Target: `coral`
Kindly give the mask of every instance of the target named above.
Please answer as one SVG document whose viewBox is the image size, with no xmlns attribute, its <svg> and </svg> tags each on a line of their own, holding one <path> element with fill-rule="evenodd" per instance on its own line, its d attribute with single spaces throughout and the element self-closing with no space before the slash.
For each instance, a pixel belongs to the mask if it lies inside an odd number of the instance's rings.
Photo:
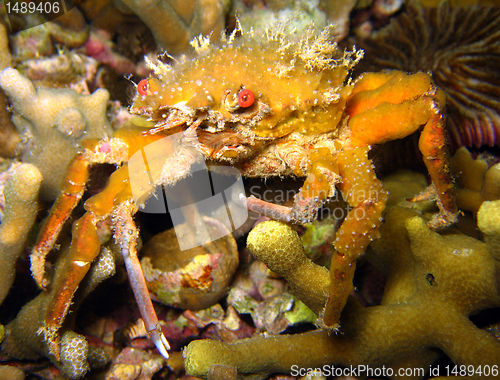
<svg viewBox="0 0 500 380">
<path fill-rule="evenodd" d="M 69 49 L 83 45 L 88 38 L 89 30 L 86 28 L 79 30 L 75 28 L 76 24 L 74 23 L 67 29 L 54 22 L 48 22 L 36 13 L 30 20 L 35 25 L 27 25 L 27 29 L 19 32 L 11 37 L 12 51 L 15 61 L 19 63 L 27 59 L 37 58 L 41 56 L 50 56 L 56 52 L 55 43 L 62 45 Z M 76 21 L 70 17 L 69 20 Z"/>
<path fill-rule="evenodd" d="M 257 331 L 272 334 L 277 334 L 283 332 L 289 327 L 297 323 L 307 322 L 314 323 L 317 317 L 304 303 L 286 291 L 286 284 L 283 280 L 278 278 L 259 260 L 255 260 L 246 268 L 238 273 L 238 275 L 233 282 L 227 298 L 227 304 L 233 306 L 236 311 L 241 314 L 250 314 Z"/>
<path fill-rule="evenodd" d="M 97 69 L 98 62 L 91 58 L 73 51 L 61 52 L 56 55 L 23 61 L 23 62 L 15 67 L 18 71 L 32 81 L 35 87 L 58 88 L 63 88 L 73 86 L 73 88 L 79 85 L 87 86 L 89 84 L 93 84 Z"/>
<path fill-rule="evenodd" d="M 152 354 L 142 350 L 131 348 L 125 348 L 114 360 L 110 370 L 106 375 L 106 380 L 148 380 L 152 379 L 153 375 L 161 369 L 165 363 L 165 359 L 158 355 Z"/>
<path fill-rule="evenodd" d="M 267 1 L 265 5 L 261 4 L 250 4 L 242 0 L 234 1 L 230 14 L 236 14 L 243 29 L 248 30 L 252 29 L 257 37 L 265 35 L 265 30 L 277 22 L 282 23 L 286 23 L 286 33 L 292 33 L 295 31 L 301 32 L 311 23 L 320 28 L 324 27 L 328 24 L 326 14 L 318 6 L 319 0 L 294 0 L 282 1 L 278 0 L 272 1 Z M 335 34 L 340 34 L 336 24 Z M 340 14 L 339 19 L 346 15 Z"/>
<path fill-rule="evenodd" d="M 214 246 L 219 250 L 211 252 L 204 247 L 199 246 L 183 251 L 179 248 L 178 236 L 188 236 L 188 225 L 184 224 L 154 236 L 144 247 L 141 251 L 143 257 L 141 263 L 148 286 L 149 291 L 155 296 L 156 300 L 166 304 L 186 309 L 197 310 L 206 308 L 214 304 L 227 294 L 229 284 L 238 266 L 238 250 L 233 236 L 229 234 L 213 242 Z M 216 228 L 209 225 L 209 228 Z"/>
<path fill-rule="evenodd" d="M 60 192 L 59 187 L 64 177 L 64 170 L 81 147 L 80 143 L 83 138 L 101 138 L 111 135 L 111 129 L 105 114 L 109 95 L 105 89 L 98 89 L 91 95 L 80 95 L 76 91 L 68 89 L 47 89 L 41 88 L 35 89 L 31 81 L 24 77 L 16 69 L 6 68 L 0 75 L 0 85 L 11 99 L 14 111 L 13 121 L 26 143 L 22 148 L 23 156 L 23 162 L 35 164 L 44 177 L 40 194 L 41 200 L 53 200 Z"/>
<path fill-rule="evenodd" d="M 90 346 L 84 337 L 70 330 L 73 317 L 66 321 L 65 327 L 60 330 L 57 337 L 52 336 L 49 338 L 45 333 L 45 317 L 47 310 L 53 307 L 58 296 L 55 291 L 56 287 L 53 287 L 47 291 L 43 291 L 35 298 L 24 306 L 13 321 L 5 326 L 6 336 L 0 347 L 2 353 L 14 358 L 34 360 L 47 356 L 64 374 L 72 379 L 82 378 L 91 367 L 97 368 L 102 367 L 108 360 L 107 355 L 99 348 Z M 115 273 L 114 258 L 108 249 L 104 248 L 99 257 L 93 265 L 86 280 L 81 286 L 72 306 L 73 316 L 80 302 L 101 282 Z M 55 284 L 59 281 L 57 271 L 56 272 Z M 57 351 L 52 345 L 58 345 Z M 55 354 L 56 350 L 60 355 Z M 64 256 L 60 261 L 64 261 Z M 56 266 L 62 263 L 58 262 Z"/>
<path fill-rule="evenodd" d="M 15 367 L 6 365 L 2 365 L 1 367 L 0 365 L 0 378 L 4 379 L 13 380 L 22 380 L 26 377 L 25 376 L 23 371 Z"/>
<path fill-rule="evenodd" d="M 327 290 L 330 283 L 330 276 L 327 269 L 312 262 L 306 255 L 301 241 L 297 233 L 288 226 L 280 222 L 274 221 L 259 223 L 248 236 L 247 245 L 254 255 L 265 263 L 269 269 L 281 276 L 286 280 L 295 295 L 318 315 L 323 310 L 328 294 Z"/>
<path fill-rule="evenodd" d="M 500 164 L 498 163 L 489 168 L 488 162 L 480 157 L 474 159 L 469 151 L 464 147 L 457 150 L 450 161 L 450 169 L 453 173 L 456 179 L 457 187 L 457 205 L 462 210 L 477 212 L 484 201 L 488 201 L 500 199 Z"/>
<path fill-rule="evenodd" d="M 14 157 L 17 150 L 17 146 L 20 141 L 20 137 L 11 121 L 11 114 L 7 111 L 8 101 L 3 91 L 0 91 L 0 157 Z M 7 31 L 4 25 L 0 23 L 0 71 L 11 66 L 12 62 Z"/>
<path fill-rule="evenodd" d="M 81 30 L 75 30 L 75 23 L 71 27 L 67 29 L 54 22 L 47 22 L 36 14 L 32 19 L 35 24 L 19 32 L 11 37 L 12 49 L 12 53 L 16 62 L 19 63 L 27 59 L 37 58 L 41 56 L 48 56 L 53 54 L 57 51 L 54 45 L 57 43 L 64 46 L 69 49 L 83 45 L 89 36 L 89 31 L 87 27 Z"/>
<path fill-rule="evenodd" d="M 39 171 L 34 165 L 28 164 L 24 164 L 17 167 L 10 177 L 5 189 L 6 206 L 5 211 L 0 228 L 0 304 L 4 301 L 13 283 L 15 275 L 15 264 L 19 256 L 23 251 L 28 237 L 28 233 L 32 227 L 37 215 L 38 209 L 38 194 L 42 180 L 42 176 Z"/>
<path fill-rule="evenodd" d="M 176 55 L 186 51 L 189 47 L 189 42 L 195 37 L 201 34 L 206 36 L 211 35 L 218 39 L 225 26 L 225 15 L 228 10 L 229 1 L 225 0 L 200 0 L 187 2 L 174 0 L 149 1 L 145 2 L 141 0 L 123 0 L 123 3 L 139 16 L 144 23 L 150 28 L 158 45 L 172 55 Z"/>
<path fill-rule="evenodd" d="M 467 317 L 485 309 L 500 306 L 498 275 L 500 264 L 497 257 L 498 241 L 485 243 L 460 234 L 441 235 L 428 229 L 416 211 L 393 206 L 387 211 L 384 224 L 381 228 L 382 238 L 372 242 L 368 258 L 388 276 L 387 283 L 381 305 L 364 308 L 352 298 L 349 299 L 340 319 L 340 334 L 331 334 L 324 329 L 300 334 L 250 338 L 230 344 L 208 340 L 194 341 L 185 350 L 186 370 L 190 375 L 206 377 L 212 365 L 223 365 L 236 368 L 239 373 L 263 378 L 274 372 L 289 373 L 292 368 L 324 368 L 329 365 L 384 367 L 390 378 L 398 378 L 398 371 L 410 368 L 423 368 L 422 373 L 404 377 L 411 379 L 420 379 L 442 350 L 456 365 L 491 366 L 500 362 L 500 343 L 489 333 L 475 326 Z M 492 209 L 478 212 L 479 225 L 488 234 L 498 237 L 498 202 Z M 273 249 L 290 247 L 291 243 L 282 241 L 269 248 L 268 255 L 276 255 L 275 262 L 289 263 L 287 250 Z M 471 374 L 470 379 L 492 378 L 496 376 Z M 326 297 L 324 290 L 316 289 L 318 298 Z M 282 225 L 277 227 L 284 233 L 289 227 Z M 266 251 L 268 247 L 258 246 L 258 251 Z M 359 373 L 359 377 L 365 377 L 367 373 Z M 493 257 L 491 247 L 496 247 Z M 299 246 L 292 251 L 301 251 Z"/>
<path fill-rule="evenodd" d="M 482 204 L 478 212 L 478 226 L 484 235 L 486 245 L 490 254 L 498 260 L 500 260 L 500 201 L 489 201 Z"/>
<path fill-rule="evenodd" d="M 365 58 L 357 68 L 359 73 L 370 70 L 398 69 L 411 72 L 430 72 L 434 83 L 446 93 L 446 120 L 452 143 L 456 148 L 464 145 L 479 147 L 483 145 L 493 146 L 500 144 L 500 86 L 496 80 L 500 75 L 500 8 L 483 5 L 468 7 L 451 6 L 450 2 L 442 1 L 437 7 L 427 8 L 414 1 L 406 4 L 406 11 L 393 18 L 388 26 L 360 41 L 356 41 L 356 45 L 365 49 Z"/>
<path fill-rule="evenodd" d="M 12 59 L 9 47 L 9 41 L 6 28 L 4 25 L 0 23 L 0 70 L 2 70 L 6 68 L 6 67 L 10 67 L 12 63 Z"/>
<path fill-rule="evenodd" d="M 117 53 L 115 47 L 108 34 L 104 31 L 96 31 L 92 30 L 88 39 L 85 44 L 85 53 L 89 56 L 100 62 L 113 68 L 118 73 L 127 75 L 136 72 L 136 65 L 127 58 Z"/>
<path fill-rule="evenodd" d="M 335 25 L 335 38 L 338 40 L 343 39 L 347 35 L 349 31 L 350 19 L 350 13 L 358 2 L 358 1 L 349 0 L 345 1 L 341 1 L 321 0 L 320 5 L 324 8 L 327 15 L 328 22 Z"/>
</svg>

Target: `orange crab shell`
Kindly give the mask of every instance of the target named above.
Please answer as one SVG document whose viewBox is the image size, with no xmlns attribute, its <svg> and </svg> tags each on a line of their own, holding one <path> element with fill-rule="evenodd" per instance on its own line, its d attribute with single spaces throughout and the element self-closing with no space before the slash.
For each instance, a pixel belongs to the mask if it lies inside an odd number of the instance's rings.
<svg viewBox="0 0 500 380">
<path fill-rule="evenodd" d="M 295 56 L 294 51 L 281 49 L 279 43 L 275 41 L 258 42 L 243 36 L 240 40 L 224 43 L 220 46 L 210 46 L 209 50 L 191 59 L 186 59 L 166 69 L 166 65 L 157 65 L 157 78 L 151 76 L 148 80 L 148 90 L 146 95 L 137 94 L 130 112 L 147 116 L 159 125 L 168 117 L 171 110 L 176 109 L 193 117 L 207 112 L 206 119 L 210 127 L 220 130 L 220 124 L 237 120 L 242 124 L 246 124 L 256 136 L 264 138 L 280 138 L 296 131 L 307 136 L 334 130 L 341 119 L 347 98 L 353 87 L 346 82 L 351 64 L 331 62 L 331 64 L 318 68 L 308 66 L 308 61 Z M 238 95 L 242 89 L 248 90 L 254 95 L 255 101 L 248 105 L 238 105 Z M 258 113 L 257 110 L 265 105 L 265 111 Z M 336 51 L 334 55 L 341 56 L 340 52 Z"/>
</svg>

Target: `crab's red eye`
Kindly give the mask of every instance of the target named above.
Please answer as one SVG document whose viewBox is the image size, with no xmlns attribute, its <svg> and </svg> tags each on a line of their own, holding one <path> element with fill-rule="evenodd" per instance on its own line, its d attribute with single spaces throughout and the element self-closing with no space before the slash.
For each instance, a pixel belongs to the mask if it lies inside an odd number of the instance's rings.
<svg viewBox="0 0 500 380">
<path fill-rule="evenodd" d="M 247 108 L 251 106 L 254 103 L 255 99 L 254 93 L 250 90 L 248 89 L 244 89 L 239 92 L 238 97 L 238 104 L 240 107 Z"/>
<path fill-rule="evenodd" d="M 148 85 L 148 80 L 146 79 L 142 79 L 137 85 L 137 90 L 139 94 L 143 96 L 147 95 Z"/>
</svg>

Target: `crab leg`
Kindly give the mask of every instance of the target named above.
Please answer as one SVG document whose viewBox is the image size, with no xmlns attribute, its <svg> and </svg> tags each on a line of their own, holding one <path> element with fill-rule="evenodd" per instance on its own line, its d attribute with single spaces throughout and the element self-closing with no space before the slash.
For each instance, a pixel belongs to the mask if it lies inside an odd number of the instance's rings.
<svg viewBox="0 0 500 380">
<path fill-rule="evenodd" d="M 259 199 L 253 196 L 247 197 L 240 193 L 239 197 L 244 206 L 249 210 L 257 213 L 271 218 L 275 220 L 281 221 L 287 223 L 291 222 L 292 218 L 292 211 L 290 207 L 275 204 L 265 201 Z"/>
<path fill-rule="evenodd" d="M 170 347 L 168 342 L 164 336 L 151 300 L 140 262 L 138 258 L 136 249 L 137 245 L 138 231 L 131 216 L 138 210 L 130 201 L 125 201 L 117 206 L 112 218 L 115 231 L 115 238 L 120 247 L 126 267 L 129 280 L 137 303 L 146 328 L 152 340 L 159 351 L 164 357 L 168 359 L 169 355 L 167 351 Z"/>
<path fill-rule="evenodd" d="M 371 162 L 368 157 L 369 147 L 362 147 L 342 152 L 337 155 L 337 160 L 343 181 L 339 186 L 344 198 L 352 208 L 337 232 L 334 244 L 335 250 L 331 260 L 330 273 L 329 298 L 326 305 L 324 315 L 324 322 L 326 326 L 335 327 L 349 295 L 353 289 L 352 283 L 357 259 L 365 250 L 369 243 L 380 236 L 379 229 L 387 200 L 387 193 L 384 189 L 382 184 L 375 174 Z"/>
<path fill-rule="evenodd" d="M 419 147 L 433 185 L 424 193 L 410 200 L 417 201 L 436 198 L 440 212 L 427 223 L 430 228 L 444 227 L 454 223 L 458 214 L 455 199 L 454 183 L 447 164 L 448 158 L 445 127 L 441 113 L 441 106 L 446 102 L 443 92 L 432 85 L 430 76 L 424 73 L 410 74 L 395 71 L 383 74 L 377 73 L 368 73 L 358 82 L 355 88 L 355 93 L 349 101 L 346 111 L 350 118 L 348 123 L 351 134 L 350 147 L 357 147 L 378 144 L 388 141 L 402 138 L 415 132 L 424 124 L 423 130 L 419 140 Z"/>
<path fill-rule="evenodd" d="M 89 176 L 88 162 L 80 154 L 69 166 L 68 173 L 64 181 L 62 190 L 43 225 L 39 234 L 35 245 L 30 256 L 32 275 L 40 288 L 45 289 L 48 284 L 48 280 L 44 278 L 45 268 L 45 259 L 47 255 L 53 247 L 62 227 L 81 198 L 85 190 L 85 186 Z"/>
<path fill-rule="evenodd" d="M 318 211 L 323 205 L 329 197 L 333 196 L 335 192 L 335 186 L 338 181 L 338 166 L 330 150 L 326 148 L 319 148 L 311 150 L 309 157 L 312 163 L 308 170 L 308 174 L 300 191 L 294 197 L 294 203 L 292 207 L 288 207 L 274 204 L 256 198 L 252 196 L 248 198 L 240 194 L 240 199 L 249 210 L 286 223 L 292 222 L 302 224 L 312 222 L 317 219 Z"/>
<path fill-rule="evenodd" d="M 100 251 L 100 242 L 96 231 L 94 219 L 92 213 L 87 213 L 73 225 L 72 235 L 73 237 L 69 250 L 69 254 L 63 260 L 61 266 L 57 268 L 57 275 L 51 287 L 52 300 L 45 316 L 45 324 L 44 329 L 45 337 L 48 342 L 51 353 L 59 359 L 59 341 L 57 332 L 62 325 L 70 307 L 72 298 L 80 283 L 87 273 L 93 260 L 97 257 Z"/>
<path fill-rule="evenodd" d="M 456 204 L 454 182 L 449 169 L 448 164 L 449 159 L 447 147 L 445 126 L 443 122 L 439 107 L 435 101 L 431 101 L 431 110 L 432 114 L 429 120 L 425 125 L 419 140 L 419 148 L 422 153 L 424 162 L 429 173 L 432 183 L 430 187 L 421 194 L 410 201 L 416 201 L 436 198 L 440 212 L 434 216 L 427 224 L 429 228 L 437 228 L 447 226 L 456 222 L 458 212 Z"/>
</svg>

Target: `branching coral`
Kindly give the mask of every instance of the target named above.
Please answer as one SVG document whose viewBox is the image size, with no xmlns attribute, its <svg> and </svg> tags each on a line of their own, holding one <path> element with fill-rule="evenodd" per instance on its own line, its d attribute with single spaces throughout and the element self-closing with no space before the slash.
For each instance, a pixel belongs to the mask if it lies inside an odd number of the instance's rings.
<svg viewBox="0 0 500 380">
<path fill-rule="evenodd" d="M 57 196 L 67 165 L 81 147 L 80 142 L 83 138 L 103 138 L 112 134 L 106 115 L 106 109 L 109 96 L 107 90 L 101 89 L 96 90 L 92 95 L 80 95 L 76 91 L 68 89 L 35 89 L 31 81 L 24 77 L 16 69 L 8 68 L 0 73 L 0 85 L 11 99 L 14 110 L 13 121 L 20 133 L 24 134 L 23 162 L 34 164 L 41 172 L 44 178 L 40 194 L 41 200 L 52 200 Z"/>
<path fill-rule="evenodd" d="M 10 114 L 7 110 L 8 101 L 3 91 L 0 91 L 0 156 L 5 157 L 12 157 L 15 155 L 17 146 L 20 141 L 19 136 L 15 128 L 10 119 Z M 0 23 L 0 71 L 12 65 L 12 59 L 9 47 L 9 43 L 7 31 L 4 25 Z"/>
<path fill-rule="evenodd" d="M 48 56 L 56 53 L 55 43 L 62 45 L 69 49 L 83 45 L 88 38 L 89 31 L 87 27 L 77 31 L 77 27 L 76 17 L 72 18 L 68 17 L 73 23 L 70 28 L 65 28 L 54 22 L 49 22 L 36 12 L 29 20 L 26 31 L 25 29 L 12 36 L 12 50 L 16 62 L 21 62 L 27 59 L 37 58 L 41 56 Z M 76 15 L 73 11 L 71 15 Z"/>
<path fill-rule="evenodd" d="M 461 235 L 440 235 L 429 230 L 415 211 L 394 207 L 386 213 L 386 222 L 381 228 L 382 238 L 372 242 L 373 263 L 389 276 L 381 306 L 363 308 L 353 298 L 349 299 L 341 317 L 341 334 L 337 335 L 321 330 L 301 334 L 247 339 L 230 344 L 206 340 L 192 342 L 185 351 L 187 373 L 197 376 L 206 376 L 213 365 L 223 365 L 236 368 L 238 373 L 263 377 L 275 372 L 290 372 L 292 368 L 311 368 L 329 365 L 385 367 L 390 377 L 399 378 L 398 371 L 410 368 L 423 368 L 422 373 L 403 378 L 420 379 L 442 350 L 457 365 L 492 366 L 500 362 L 500 343 L 489 333 L 476 327 L 467 317 L 484 309 L 500 306 L 498 246 L 490 239 L 486 243 Z M 278 227 L 288 238 L 278 250 L 279 242 L 269 249 L 268 256 L 276 255 L 275 262 L 287 263 L 291 245 L 289 227 L 282 225 Z M 496 238 L 499 234 L 497 221 L 491 219 L 498 205 L 494 210 L 479 212 L 480 227 Z M 266 251 L 267 246 L 253 242 L 253 250 Z M 294 282 L 293 286 L 304 286 L 313 291 L 312 284 Z M 325 297 L 323 291 L 316 289 L 318 298 Z M 486 378 L 495 376 L 474 375 L 469 378 Z M 492 228 L 491 232 L 482 224 L 490 219 L 486 225 Z M 297 252 L 301 247 L 296 245 L 291 251 Z M 361 378 L 367 373 L 360 373 Z"/>
<path fill-rule="evenodd" d="M 225 14 L 228 9 L 229 1 L 225 0 L 207 0 L 187 1 L 167 0 L 155 1 L 123 0 L 123 3 L 133 10 L 144 22 L 149 27 L 153 34 L 158 45 L 169 53 L 174 55 L 184 52 L 189 46 L 189 42 L 195 37 L 201 34 L 206 35 L 212 35 L 216 38 L 219 38 L 220 34 L 224 29 L 225 25 Z"/>
<path fill-rule="evenodd" d="M 455 176 L 458 187 L 457 192 L 457 205 L 462 210 L 477 212 L 484 201 L 488 201 L 500 199 L 500 164 L 496 164 L 489 168 L 487 161 L 480 158 L 473 159 L 471 154 L 465 147 L 461 147 L 454 155 L 450 161 L 450 168 Z"/>
<path fill-rule="evenodd" d="M 484 202 L 478 213 L 478 226 L 485 236 L 485 242 L 491 255 L 500 261 L 500 201 L 492 201 Z"/>
<path fill-rule="evenodd" d="M 0 228 L 0 304 L 3 302 L 9 291 L 14 280 L 15 272 L 15 264 L 19 256 L 22 252 L 24 248 L 28 237 L 28 233 L 36 219 L 38 208 L 37 200 L 42 178 L 41 174 L 35 166 L 30 164 L 24 164 L 17 167 L 11 176 L 5 189 L 6 207 Z"/>
<path fill-rule="evenodd" d="M 330 282 L 330 276 L 327 269 L 313 263 L 306 255 L 298 234 L 285 224 L 275 221 L 269 221 L 258 225 L 253 229 L 248 238 L 248 248 L 274 272 L 283 277 L 288 283 L 293 293 L 313 311 L 318 315 L 323 310 L 328 294 L 327 288 Z"/>
<path fill-rule="evenodd" d="M 300 32 L 306 28 L 309 24 L 314 23 L 318 28 L 322 28 L 328 24 L 326 13 L 321 10 L 319 6 L 319 0 L 273 0 L 264 2 L 251 2 L 241 0 L 233 2 L 232 8 L 229 15 L 237 15 L 243 29 L 248 30 L 252 29 L 257 36 L 264 35 L 265 30 L 275 23 L 286 23 L 286 27 L 287 33 Z M 336 27 L 336 35 L 346 31 L 342 28 L 346 23 L 345 21 L 346 17 L 346 13 L 341 11 L 336 13 L 337 20 L 342 21 L 341 23 L 336 23 L 332 22 Z M 351 2 L 342 2 L 338 8 L 345 8 L 348 13 L 350 9 Z"/>
<path fill-rule="evenodd" d="M 448 128 L 450 132 L 453 145 L 457 147 L 464 145 L 469 146 L 495 145 L 500 143 L 500 87 L 497 79 L 500 75 L 500 8 L 481 5 L 470 7 L 453 7 L 446 1 L 433 8 L 425 8 L 415 1 L 407 4 L 406 11 L 392 20 L 389 25 L 364 40 L 355 42 L 365 50 L 365 59 L 355 68 L 361 72 L 369 70 L 398 69 L 413 72 L 423 71 L 431 73 L 434 83 L 446 93 L 447 100 L 446 111 Z"/>
<path fill-rule="evenodd" d="M 63 328 L 54 336 L 49 337 L 44 333 L 45 329 L 44 319 L 47 310 L 54 306 L 54 301 L 59 295 L 53 290 L 57 287 L 53 287 L 47 291 L 43 291 L 34 299 L 25 305 L 14 320 L 5 326 L 6 336 L 0 347 L 1 352 L 13 358 L 35 360 L 41 357 L 47 357 L 67 376 L 73 379 L 81 378 L 91 368 L 104 366 L 108 360 L 106 353 L 101 349 L 90 346 L 84 337 L 72 331 L 73 317 L 68 319 Z M 104 248 L 99 257 L 93 265 L 85 282 L 81 286 L 71 309 L 74 312 L 86 295 L 90 292 L 102 281 L 115 273 L 114 257 L 108 249 Z M 55 284 L 61 279 L 66 273 L 56 272 Z M 57 265 L 63 265 L 65 259 L 63 255 Z M 60 356 L 53 353 L 57 350 Z M 54 345 L 58 346 L 55 351 Z"/>
</svg>

